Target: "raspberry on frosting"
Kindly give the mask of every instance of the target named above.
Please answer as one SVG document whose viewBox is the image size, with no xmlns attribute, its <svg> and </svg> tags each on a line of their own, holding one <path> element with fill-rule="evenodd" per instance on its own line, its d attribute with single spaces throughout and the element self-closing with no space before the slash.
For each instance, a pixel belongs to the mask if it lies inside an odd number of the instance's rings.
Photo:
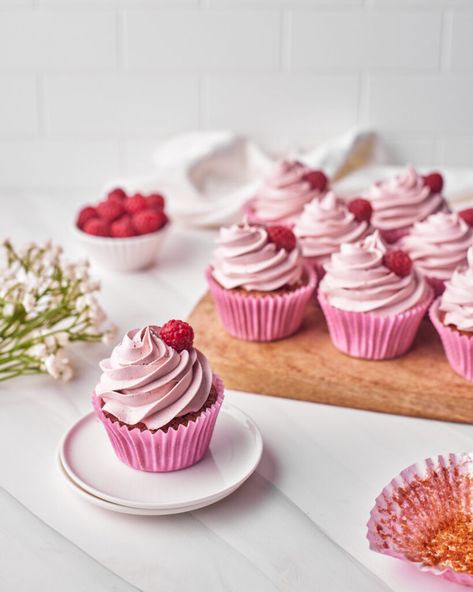
<svg viewBox="0 0 473 592">
<path fill-rule="evenodd" d="M 178 351 L 187 350 L 191 349 L 193 345 L 194 332 L 191 326 L 186 322 L 179 320 L 171 320 L 161 327 L 160 333 L 160 337 L 165 343 Z"/>
<path fill-rule="evenodd" d="M 404 277 L 408 276 L 411 272 L 412 268 L 412 261 L 408 254 L 401 250 L 393 250 L 387 252 L 384 256 L 383 261 L 384 265 L 390 270 L 400 277 Z"/>
<path fill-rule="evenodd" d="M 441 174 L 437 172 L 432 172 L 424 177 L 424 182 L 426 186 L 430 189 L 431 193 L 439 193 L 442 191 L 444 182 Z"/>
<path fill-rule="evenodd" d="M 370 222 L 373 210 L 371 203 L 367 200 L 363 198 L 355 198 L 348 202 L 347 206 L 349 211 L 354 215 L 355 219 L 360 222 L 364 221 L 366 222 Z"/>
<path fill-rule="evenodd" d="M 295 236 L 293 232 L 289 228 L 282 226 L 271 226 L 267 228 L 268 238 L 271 242 L 275 244 L 278 249 L 284 249 L 288 252 L 290 252 L 296 247 L 297 241 Z"/>
</svg>

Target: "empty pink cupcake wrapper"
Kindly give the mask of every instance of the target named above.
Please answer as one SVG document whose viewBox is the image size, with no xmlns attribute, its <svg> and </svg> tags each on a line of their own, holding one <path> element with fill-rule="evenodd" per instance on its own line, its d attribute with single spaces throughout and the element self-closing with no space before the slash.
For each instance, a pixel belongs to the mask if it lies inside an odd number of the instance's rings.
<svg viewBox="0 0 473 592">
<path fill-rule="evenodd" d="M 398 357 L 406 353 L 411 346 L 417 333 L 420 323 L 432 300 L 433 295 L 431 290 L 429 297 L 419 304 L 404 312 L 389 316 L 383 316 L 370 313 L 343 311 L 330 305 L 325 296 L 319 292 L 318 299 L 325 316 L 333 344 L 341 351 L 351 356 L 372 360 L 382 360 Z"/>
<path fill-rule="evenodd" d="M 469 527 L 472 522 L 473 498 L 473 453 L 452 454 L 432 458 L 406 468 L 385 487 L 377 498 L 369 519 L 367 536 L 371 550 L 390 556 L 408 561 L 421 570 L 426 571 L 463 585 L 473 586 L 471 543 L 465 548 L 465 538 L 470 540 Z"/>
<path fill-rule="evenodd" d="M 137 470 L 153 472 L 169 472 L 189 467 L 202 459 L 208 449 L 218 415 L 224 396 L 224 385 L 220 378 L 214 375 L 213 383 L 217 391 L 217 399 L 213 405 L 206 409 L 193 421 L 188 422 L 187 426 L 179 425 L 178 429 L 169 428 L 166 433 L 160 430 L 153 432 L 147 430 L 141 431 L 137 428 L 130 429 L 117 421 L 113 422 L 105 416 L 102 410 L 99 397 L 94 394 L 93 399 L 93 405 L 97 416 L 104 426 L 116 454 L 122 462 Z"/>
<path fill-rule="evenodd" d="M 445 281 L 440 279 L 431 277 L 427 277 L 426 279 L 433 289 L 434 291 L 435 297 L 441 296 L 445 290 Z"/>
<path fill-rule="evenodd" d="M 280 294 L 256 297 L 225 289 L 219 285 L 212 276 L 210 267 L 206 273 L 207 281 L 222 323 L 225 329 L 233 336 L 243 340 L 252 341 L 272 341 L 286 337 L 296 332 L 299 328 L 302 322 L 306 308 L 314 292 L 317 282 L 316 274 L 312 267 L 306 265 L 305 270 L 309 279 L 306 285 L 284 295 Z"/>
<path fill-rule="evenodd" d="M 469 381 L 473 381 L 473 337 L 466 336 L 461 334 L 457 331 L 443 324 L 439 318 L 439 311 L 440 299 L 437 299 L 431 307 L 429 312 L 431 320 L 435 327 L 441 339 L 445 353 L 449 363 L 453 370 Z"/>
</svg>

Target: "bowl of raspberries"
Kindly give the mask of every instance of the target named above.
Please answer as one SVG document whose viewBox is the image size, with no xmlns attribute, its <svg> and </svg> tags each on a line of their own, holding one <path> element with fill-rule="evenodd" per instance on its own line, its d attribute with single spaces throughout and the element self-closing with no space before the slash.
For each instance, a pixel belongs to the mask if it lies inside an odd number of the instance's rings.
<svg viewBox="0 0 473 592">
<path fill-rule="evenodd" d="M 83 207 L 77 215 L 75 227 L 77 236 L 90 257 L 102 266 L 115 271 L 135 271 L 152 265 L 156 260 L 164 237 L 169 226 L 169 220 L 165 212 L 165 199 L 161 194 L 155 193 L 145 195 L 138 193 L 129 196 L 122 188 L 116 188 L 109 192 L 106 198 L 97 204 Z"/>
</svg>

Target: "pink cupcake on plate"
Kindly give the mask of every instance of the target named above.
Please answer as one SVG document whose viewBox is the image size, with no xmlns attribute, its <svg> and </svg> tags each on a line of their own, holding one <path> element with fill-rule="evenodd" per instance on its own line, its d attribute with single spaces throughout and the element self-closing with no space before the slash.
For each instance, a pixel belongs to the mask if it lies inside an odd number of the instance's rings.
<svg viewBox="0 0 473 592">
<path fill-rule="evenodd" d="M 449 211 L 442 193 L 443 179 L 439 173 L 432 173 L 426 176 L 420 175 L 412 166 L 408 166 L 407 170 L 402 174 L 389 179 L 376 182 L 368 192 L 367 197 L 373 208 L 372 225 L 379 230 L 383 239 L 389 243 L 394 243 L 403 236 L 407 234 L 412 225 L 439 211 Z"/>
<path fill-rule="evenodd" d="M 283 160 L 276 165 L 253 198 L 249 200 L 244 208 L 244 212 L 249 222 L 254 223 L 292 226 L 295 220 L 303 210 L 305 204 L 316 198 L 323 197 L 328 187 L 328 179 L 322 171 L 312 169 L 298 161 Z"/>
<path fill-rule="evenodd" d="M 304 258 L 315 267 L 320 280 L 325 273 L 324 265 L 329 262 L 332 254 L 338 252 L 342 243 L 350 243 L 357 242 L 373 231 L 370 222 L 372 210 L 368 201 L 360 198 L 352 200 L 348 205 L 331 190 L 322 198 L 313 200 L 304 206 L 304 210 L 297 220 L 293 229 L 301 247 Z"/>
<path fill-rule="evenodd" d="M 468 380 L 473 382 L 473 247 L 469 248 L 467 258 L 467 265 L 456 270 L 447 282 L 443 295 L 435 301 L 430 310 L 430 317 L 442 341 L 447 358 L 452 368 L 459 374 Z"/>
<path fill-rule="evenodd" d="M 421 321 L 433 298 L 433 291 L 424 278 L 413 268 L 409 256 L 402 251 L 389 251 L 376 231 L 358 243 L 342 245 L 340 251 L 332 255 L 330 262 L 325 267 L 327 272 L 319 286 L 319 301 L 325 316 L 332 341 L 339 350 L 351 356 L 374 360 L 394 358 L 403 355 L 411 347 Z"/>
<path fill-rule="evenodd" d="M 121 461 L 137 470 L 153 472 L 166 472 L 185 468 L 201 460 L 208 448 L 224 395 L 223 382 L 213 374 L 207 359 L 201 352 L 193 347 L 193 329 L 182 321 L 171 320 L 162 327 L 150 326 L 129 331 L 111 353 L 111 357 L 101 362 L 102 375 L 93 395 L 93 405 L 98 418 L 104 426 L 116 454 Z"/>
<path fill-rule="evenodd" d="M 414 225 L 408 235 L 399 241 L 399 246 L 409 254 L 415 266 L 421 274 L 425 276 L 434 289 L 436 295 L 440 295 L 444 289 L 445 281 L 449 279 L 457 267 L 467 264 L 467 251 L 473 243 L 473 229 L 456 213 L 439 212 L 430 216 L 425 220 Z"/>
<path fill-rule="evenodd" d="M 256 226 L 244 224 L 221 228 L 213 260 L 205 275 L 223 326 L 232 335 L 243 340 L 256 341 L 272 341 L 286 337 L 296 332 L 301 325 L 306 308 L 316 287 L 317 277 L 312 267 L 304 262 L 299 246 L 292 231 L 286 227 L 280 226 L 270 227 Z"/>
</svg>

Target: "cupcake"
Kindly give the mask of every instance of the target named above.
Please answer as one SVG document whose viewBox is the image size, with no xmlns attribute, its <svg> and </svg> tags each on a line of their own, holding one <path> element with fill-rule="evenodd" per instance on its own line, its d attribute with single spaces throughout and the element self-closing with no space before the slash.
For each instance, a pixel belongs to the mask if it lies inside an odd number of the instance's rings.
<svg viewBox="0 0 473 592">
<path fill-rule="evenodd" d="M 442 341 L 447 358 L 452 368 L 459 374 L 468 380 L 473 381 L 473 247 L 469 248 L 467 256 L 467 266 L 456 270 L 447 282 L 443 295 L 435 301 L 430 310 L 430 317 Z"/>
<path fill-rule="evenodd" d="M 296 222 L 293 230 L 300 244 L 304 258 L 315 267 L 320 279 L 325 273 L 324 267 L 329 261 L 332 254 L 338 252 L 342 243 L 351 243 L 359 241 L 372 231 L 370 220 L 372 212 L 370 203 L 363 199 L 354 199 L 348 205 L 337 196 L 334 192 L 330 191 L 324 197 L 315 199 L 304 206 L 304 210 Z"/>
<path fill-rule="evenodd" d="M 415 266 L 421 274 L 425 276 L 434 288 L 437 296 L 443 292 L 445 283 L 459 266 L 466 265 L 468 248 L 473 244 L 473 229 L 455 213 L 440 212 L 430 216 L 425 220 L 414 225 L 407 236 L 401 239 L 399 246 L 409 254 Z"/>
<path fill-rule="evenodd" d="M 241 339 L 253 341 L 271 341 L 289 336 L 298 330 L 302 322 L 306 307 L 316 287 L 317 277 L 312 267 L 305 263 L 295 237 L 291 230 L 282 226 L 268 227 L 244 224 L 221 228 L 218 240 L 218 246 L 214 253 L 214 257 L 206 275 L 222 324 L 231 335 Z"/>
<path fill-rule="evenodd" d="M 255 223 L 292 226 L 306 204 L 315 198 L 321 198 L 327 189 L 328 181 L 324 173 L 318 170 L 313 170 L 298 161 L 283 160 L 277 164 L 253 198 L 246 204 L 245 213 L 250 223 Z"/>
<path fill-rule="evenodd" d="M 171 320 L 162 327 L 150 326 L 129 331 L 114 349 L 110 357 L 100 363 L 102 374 L 93 394 L 93 405 L 97 416 L 104 426 L 114 450 L 120 460 L 137 470 L 153 472 L 165 472 L 186 468 L 201 460 L 208 448 L 224 395 L 222 381 L 213 374 L 206 357 L 198 350 L 193 347 L 193 329 L 182 321 Z"/>
<path fill-rule="evenodd" d="M 325 316 L 332 341 L 339 350 L 351 356 L 374 360 L 394 358 L 403 354 L 411 347 L 421 321 L 432 300 L 432 290 L 426 281 L 413 267 L 409 255 L 399 250 L 388 252 L 377 231 L 358 243 L 341 245 L 340 251 L 332 255 L 330 262 L 325 265 L 326 274 L 320 284 L 318 297 Z"/>
<path fill-rule="evenodd" d="M 371 202 L 373 209 L 372 223 L 375 228 L 379 229 L 382 237 L 386 242 L 391 243 L 395 242 L 407 233 L 412 225 L 441 210 L 448 211 L 446 203 L 442 195 L 443 179 L 439 173 L 432 173 L 426 176 L 419 175 L 413 167 L 409 166 L 405 173 L 386 180 L 376 182 L 371 188 L 367 195 L 367 199 Z"/>
</svg>

